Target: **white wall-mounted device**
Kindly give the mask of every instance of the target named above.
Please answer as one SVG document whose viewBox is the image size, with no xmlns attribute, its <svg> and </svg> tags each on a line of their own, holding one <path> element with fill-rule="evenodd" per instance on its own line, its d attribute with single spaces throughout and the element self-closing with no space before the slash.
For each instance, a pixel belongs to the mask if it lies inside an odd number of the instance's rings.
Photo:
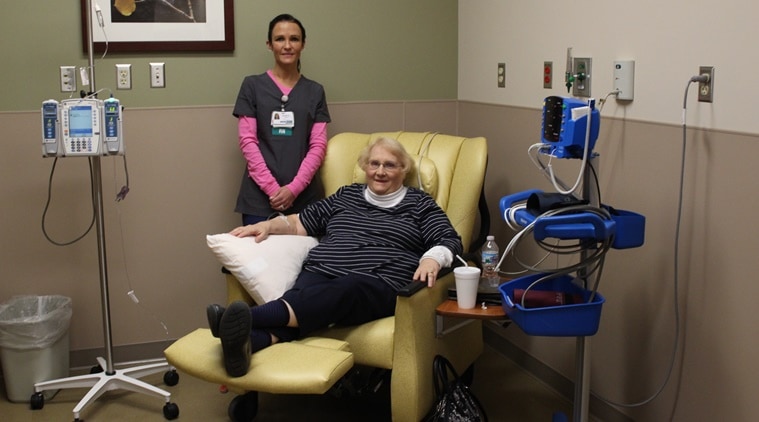
<svg viewBox="0 0 759 422">
<path fill-rule="evenodd" d="M 614 76 L 613 90 L 617 91 L 617 100 L 624 100 L 631 101 L 634 97 L 634 76 L 635 62 L 632 60 L 618 60 L 614 61 L 613 78 Z"/>
</svg>

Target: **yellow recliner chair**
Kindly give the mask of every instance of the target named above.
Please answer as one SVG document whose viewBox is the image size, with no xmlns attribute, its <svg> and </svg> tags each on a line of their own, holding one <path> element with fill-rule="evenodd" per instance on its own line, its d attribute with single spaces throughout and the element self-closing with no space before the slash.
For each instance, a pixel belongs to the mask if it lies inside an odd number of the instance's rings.
<svg viewBox="0 0 759 422">
<path fill-rule="evenodd" d="M 288 343 L 279 343 L 254 354 L 248 374 L 238 378 L 229 378 L 224 370 L 220 343 L 207 328 L 201 328 L 181 338 L 164 351 L 168 362 L 178 369 L 191 375 L 241 391 L 298 394 L 324 394 L 355 365 L 391 370 L 390 383 L 392 419 L 399 422 L 415 422 L 421 420 L 434 403 L 435 395 L 432 370 L 434 355 L 439 354 L 446 356 L 460 373 L 469 368 L 481 353 L 483 345 L 481 324 L 477 321 L 440 336 L 436 332 L 436 307 L 448 298 L 448 289 L 454 282 L 452 272 L 438 280 L 435 288 L 424 288 L 409 297 L 398 297 L 394 316 L 351 327 L 330 328 L 304 339 Z M 406 183 L 411 186 L 422 186 L 445 211 L 462 239 L 465 249 L 471 247 L 487 160 L 487 145 L 484 137 L 470 138 L 432 133 L 389 132 L 372 134 L 342 133 L 330 138 L 325 161 L 320 172 L 327 196 L 333 193 L 342 185 L 363 181 L 363 173 L 356 164 L 359 153 L 370 141 L 381 135 L 397 139 L 416 160 L 417 171 L 407 176 Z M 230 418 L 241 420 L 252 420 L 257 410 L 256 396 L 237 396 L 230 405 Z M 251 304 L 253 300 L 233 275 L 227 273 L 228 301 L 243 300 Z"/>
</svg>

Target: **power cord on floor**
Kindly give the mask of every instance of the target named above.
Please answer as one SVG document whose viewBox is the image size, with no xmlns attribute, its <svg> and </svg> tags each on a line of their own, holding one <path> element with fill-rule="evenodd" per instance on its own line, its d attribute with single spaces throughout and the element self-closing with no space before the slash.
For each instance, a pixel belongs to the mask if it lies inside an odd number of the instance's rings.
<svg viewBox="0 0 759 422">
<path fill-rule="evenodd" d="M 594 392 L 592 394 L 604 402 L 611 405 L 619 407 L 638 407 L 649 403 L 660 395 L 671 378 L 673 373 L 678 350 L 679 350 L 680 329 L 679 288 L 679 252 L 683 199 L 685 168 L 686 151 L 687 147 L 687 132 L 686 117 L 688 90 L 692 83 L 704 82 L 708 82 L 708 76 L 704 75 L 692 76 L 688 82 L 685 89 L 683 101 L 682 124 L 682 147 L 676 225 L 674 248 L 674 259 L 673 302 L 675 329 L 673 345 L 669 363 L 665 377 L 657 391 L 647 398 L 635 403 L 621 403 L 613 401 Z M 671 416 L 673 416 L 676 408 L 676 401 L 673 407 Z M 677 390 L 678 394 L 680 389 L 678 384 Z"/>
</svg>

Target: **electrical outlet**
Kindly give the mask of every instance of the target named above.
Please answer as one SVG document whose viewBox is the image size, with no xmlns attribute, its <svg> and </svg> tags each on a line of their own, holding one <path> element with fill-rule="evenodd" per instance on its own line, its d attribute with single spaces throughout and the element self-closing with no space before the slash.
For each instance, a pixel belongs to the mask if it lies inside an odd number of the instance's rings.
<svg viewBox="0 0 759 422">
<path fill-rule="evenodd" d="M 714 76 L 714 67 L 710 66 L 700 66 L 699 69 L 699 75 L 708 75 L 708 81 L 704 83 L 699 81 L 698 102 L 706 102 L 713 103 Z"/>
<path fill-rule="evenodd" d="M 165 82 L 164 63 L 149 63 L 150 69 L 150 84 L 151 88 L 165 88 Z"/>
<path fill-rule="evenodd" d="M 115 64 L 116 67 L 117 89 L 124 90 L 128 90 L 132 88 L 131 83 L 131 64 Z"/>
<path fill-rule="evenodd" d="M 76 91 L 77 87 L 76 78 L 75 72 L 76 68 L 75 66 L 60 66 L 60 72 L 59 76 L 60 84 L 60 88 L 61 92 L 72 92 Z"/>
<path fill-rule="evenodd" d="M 574 97 L 591 97 L 591 66 L 592 62 L 591 58 L 573 58 L 573 72 L 575 80 L 572 89 Z"/>
<path fill-rule="evenodd" d="M 497 86 L 500 88 L 505 88 L 505 63 L 498 63 L 497 72 Z"/>
<path fill-rule="evenodd" d="M 545 61 L 543 67 L 543 89 L 552 89 L 552 69 L 553 65 L 551 61 Z"/>
</svg>

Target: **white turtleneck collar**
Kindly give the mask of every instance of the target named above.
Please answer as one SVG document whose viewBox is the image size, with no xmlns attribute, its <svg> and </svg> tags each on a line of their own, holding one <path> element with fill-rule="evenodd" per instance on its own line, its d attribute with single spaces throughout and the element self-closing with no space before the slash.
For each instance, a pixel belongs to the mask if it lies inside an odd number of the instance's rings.
<svg viewBox="0 0 759 422">
<path fill-rule="evenodd" d="M 405 196 L 408 190 L 407 186 L 403 186 L 395 192 L 383 195 L 379 195 L 373 192 L 367 187 L 365 188 L 364 193 L 365 199 L 370 203 L 376 206 L 383 208 L 388 208 L 398 205 Z"/>
</svg>

